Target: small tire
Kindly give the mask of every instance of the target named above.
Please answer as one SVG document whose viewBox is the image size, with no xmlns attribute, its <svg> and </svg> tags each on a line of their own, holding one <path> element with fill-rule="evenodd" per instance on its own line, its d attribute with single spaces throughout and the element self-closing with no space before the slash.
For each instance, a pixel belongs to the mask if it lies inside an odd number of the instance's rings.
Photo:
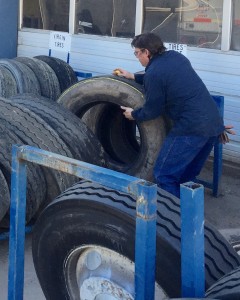
<svg viewBox="0 0 240 300">
<path fill-rule="evenodd" d="M 83 249 L 82 246 L 93 245 L 103 247 L 127 257 L 133 264 L 134 258 L 135 223 L 135 200 L 129 195 L 88 181 L 82 180 L 64 192 L 44 210 L 37 221 L 33 235 L 33 258 L 36 271 L 42 288 L 47 299 L 55 300 L 68 299 L 76 293 L 77 286 L 76 279 L 77 262 L 79 255 L 77 249 Z M 158 188 L 157 235 L 156 272 L 156 280 L 162 291 L 170 297 L 179 297 L 181 293 L 181 236 L 180 200 L 168 193 Z M 219 278 L 231 270 L 240 265 L 240 259 L 230 245 L 218 231 L 205 221 L 205 262 L 206 284 L 207 288 Z M 73 262 L 72 269 L 66 265 L 69 261 Z M 85 276 L 94 276 L 92 273 Z M 71 288 L 73 294 L 69 295 Z M 110 276 L 106 274 L 102 277 Z"/>
<path fill-rule="evenodd" d="M 108 148 L 105 147 L 105 151 L 109 153 L 109 167 L 115 170 L 148 180 L 153 180 L 153 169 L 159 150 L 166 135 L 167 130 L 167 126 L 165 121 L 162 117 L 149 121 L 137 123 L 125 119 L 120 108 L 120 105 L 134 108 L 142 106 L 144 102 L 142 87 L 130 80 L 120 79 L 113 76 L 100 76 L 82 80 L 68 89 L 59 97 L 58 102 L 65 107 L 81 118 L 90 108 L 103 104 L 105 108 L 103 112 L 109 111 L 109 114 L 105 114 L 105 118 L 97 118 L 93 115 L 92 123 L 97 121 L 94 126 L 96 134 L 100 141 L 106 141 L 102 146 L 108 145 Z M 137 154 L 133 155 L 132 140 L 136 140 L 136 136 L 133 131 L 126 130 L 125 123 L 131 123 L 138 128 L 140 139 L 140 145 Z M 119 158 L 126 156 L 126 153 L 130 153 L 135 158 L 130 162 L 119 163 Z M 114 139 L 117 131 L 119 134 L 118 139 Z M 121 146 L 124 142 L 124 154 Z M 117 118 L 119 118 L 118 122 L 112 121 Z M 110 127 L 108 120 L 112 120 Z M 114 116 L 110 115 L 114 110 Z"/>
</svg>

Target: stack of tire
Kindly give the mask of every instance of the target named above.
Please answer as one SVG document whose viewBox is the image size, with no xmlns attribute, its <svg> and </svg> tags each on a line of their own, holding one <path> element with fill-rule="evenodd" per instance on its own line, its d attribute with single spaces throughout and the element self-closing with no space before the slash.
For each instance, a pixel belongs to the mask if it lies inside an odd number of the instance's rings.
<svg viewBox="0 0 240 300">
<path fill-rule="evenodd" d="M 52 152 L 72 158 L 88 162 L 96 165 L 105 166 L 105 160 L 103 150 L 100 144 L 93 134 L 83 122 L 68 110 L 61 106 L 55 101 L 60 94 L 67 88 L 76 83 L 77 78 L 73 70 L 68 64 L 61 60 L 56 58 L 44 56 L 33 58 L 21 57 L 14 59 L 4 59 L 0 60 L 0 161 L 0 227 L 9 227 L 9 212 L 11 177 L 11 148 L 13 144 L 28 145 L 37 147 Z M 79 178 L 48 168 L 40 167 L 39 165 L 27 163 L 27 197 L 26 222 L 29 222 L 44 206 L 79 179 Z"/>
</svg>

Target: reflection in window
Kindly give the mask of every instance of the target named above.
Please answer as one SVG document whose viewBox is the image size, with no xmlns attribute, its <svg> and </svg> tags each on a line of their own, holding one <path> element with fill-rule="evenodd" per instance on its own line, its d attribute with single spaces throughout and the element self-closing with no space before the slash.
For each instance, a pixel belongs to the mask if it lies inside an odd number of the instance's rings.
<svg viewBox="0 0 240 300">
<path fill-rule="evenodd" d="M 233 11 L 232 28 L 232 33 L 231 46 L 231 50 L 236 50 L 240 51 L 240 1 L 238 0 L 233 0 Z"/>
<path fill-rule="evenodd" d="M 124 37 L 134 37 L 135 24 L 136 0 L 76 0 L 76 16 L 75 33 L 81 33 L 101 35 L 109 36 Z"/>
<path fill-rule="evenodd" d="M 223 0 L 144 0 L 144 13 L 145 11 L 143 30 L 145 32 L 154 32 L 160 35 L 164 42 L 182 43 L 199 47 L 220 49 L 221 43 L 221 32 L 222 18 Z"/>
<path fill-rule="evenodd" d="M 70 0 L 23 0 L 23 27 L 51 30 L 69 32 L 69 8 Z"/>
</svg>

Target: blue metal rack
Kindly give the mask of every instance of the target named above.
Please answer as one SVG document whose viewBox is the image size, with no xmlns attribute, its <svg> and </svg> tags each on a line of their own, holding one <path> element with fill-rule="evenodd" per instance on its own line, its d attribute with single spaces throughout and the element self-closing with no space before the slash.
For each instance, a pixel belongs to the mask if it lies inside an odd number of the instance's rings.
<svg viewBox="0 0 240 300">
<path fill-rule="evenodd" d="M 28 146 L 22 146 L 14 145 L 12 151 L 11 203 L 10 208 L 9 264 L 8 284 L 8 300 L 23 300 L 24 272 L 24 254 L 25 232 L 26 187 L 26 163 L 29 162 L 35 163 L 83 178 L 87 179 L 117 190 L 128 193 L 136 197 L 136 224 L 135 253 L 135 300 L 154 300 L 155 270 L 156 244 L 156 229 L 157 185 L 138 178 L 69 158 L 36 148 Z M 182 241 L 187 240 L 187 243 L 183 242 L 181 247 L 182 255 L 182 296 L 195 297 L 203 297 L 204 293 L 204 287 L 203 230 L 204 219 L 203 212 L 203 186 L 193 183 L 181 184 L 181 198 L 182 232 Z M 193 229 L 196 234 L 191 234 Z M 194 223 L 188 221 L 194 219 Z"/>
</svg>

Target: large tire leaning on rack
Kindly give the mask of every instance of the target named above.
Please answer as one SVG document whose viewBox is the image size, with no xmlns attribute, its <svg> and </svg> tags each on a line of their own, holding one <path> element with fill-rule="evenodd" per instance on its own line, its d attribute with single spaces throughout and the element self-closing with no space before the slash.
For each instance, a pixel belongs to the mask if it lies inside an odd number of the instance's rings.
<svg viewBox="0 0 240 300">
<path fill-rule="evenodd" d="M 10 98 L 10 100 L 21 105 L 22 105 L 32 111 L 39 116 L 51 126 L 58 134 L 61 138 L 66 144 L 70 150 L 73 158 L 93 164 L 105 167 L 105 156 L 102 148 L 99 142 L 94 135 L 83 122 L 72 113 L 57 103 L 46 98 L 38 95 L 28 94 L 22 94 L 20 95 L 16 95 Z"/>
<path fill-rule="evenodd" d="M 52 68 L 56 75 L 58 79 L 60 86 L 60 88 L 61 92 L 65 91 L 67 88 L 74 84 L 78 81 L 77 77 L 74 71 L 70 65 L 64 61 L 58 58 L 41 55 L 37 56 L 35 56 L 35 58 L 45 62 L 46 63 Z"/>
<path fill-rule="evenodd" d="M 221 278 L 214 284 L 208 289 L 205 296 L 206 298 L 213 297 L 220 300 L 239 300 L 240 298 L 240 268 L 236 268 L 236 269 L 230 272 Z"/>
<path fill-rule="evenodd" d="M 0 96 L 3 97 L 7 98 L 16 94 L 17 94 L 17 85 L 15 79 L 12 74 L 8 69 L 1 65 L 0 66 Z"/>
<path fill-rule="evenodd" d="M 1 65 L 8 69 L 12 74 L 17 84 L 18 93 L 27 93 L 40 94 L 40 86 L 38 81 L 35 75 L 31 69 L 27 66 L 20 62 L 12 59 L 0 59 L 0 65 Z"/>
<path fill-rule="evenodd" d="M 0 97 L 0 111 L 1 109 L 0 122 L 21 139 L 22 143 L 30 146 L 34 146 L 39 148 L 45 150 L 65 156 L 72 158 L 72 155 L 69 149 L 56 132 L 42 119 L 33 112 L 23 106 L 6 99 Z M 49 168 L 44 167 L 43 170 L 46 179 L 47 187 L 47 196 L 45 202 L 49 202 L 67 188 L 77 181 L 77 178 L 68 174 Z"/>
<path fill-rule="evenodd" d="M 0 169 L 0 185 L 1 189 L 0 190 L 0 223 L 1 225 L 1 221 L 5 215 L 9 208 L 10 200 L 10 194 L 8 185 L 4 175 Z M 2 167 L 1 168 L 2 170 Z"/>
<path fill-rule="evenodd" d="M 84 293 L 84 299 L 97 299 L 97 294 L 90 298 L 85 295 L 87 287 L 100 294 L 102 290 L 95 288 L 105 281 L 112 282 L 113 291 L 119 286 L 127 292 L 133 295 L 134 284 L 133 273 L 135 229 L 135 220 L 136 216 L 135 201 L 129 194 L 122 193 L 89 181 L 82 180 L 64 192 L 44 210 L 38 219 L 33 232 L 33 259 L 38 278 L 46 298 L 51 300 L 74 299 L 79 299 L 79 294 Z M 157 289 L 159 293 L 163 291 L 169 297 L 179 297 L 181 293 L 181 237 L 180 200 L 168 193 L 158 188 L 157 235 L 156 280 L 159 286 Z M 230 245 L 218 231 L 207 222 L 205 222 L 205 261 L 206 289 L 210 286 L 219 278 L 233 269 L 240 265 L 240 258 Z M 157 296 L 158 300 L 163 299 Z M 96 285 L 92 284 L 96 280 Z"/>
<path fill-rule="evenodd" d="M 55 101 L 59 96 L 61 92 L 60 93 L 60 88 L 58 79 L 55 73 L 52 68 L 50 68 L 48 64 L 43 61 L 40 60 L 35 58 L 23 57 L 18 57 L 14 59 L 24 64 L 30 68 L 34 73 L 38 80 L 40 86 L 41 94 L 42 96 L 46 97 Z"/>
<path fill-rule="evenodd" d="M 27 166 L 27 173 L 26 196 L 26 222 L 29 222 L 38 210 L 41 204 L 45 201 L 46 195 L 46 183 L 43 172 L 39 166 L 28 163 Z M 16 136 L 12 131 L 8 129 L 6 124 L 6 120 L 1 118 L 0 131 L 0 167 L 3 174 L 6 180 L 8 188 L 8 193 L 10 193 L 11 185 L 11 174 L 12 168 L 11 163 L 12 159 L 11 155 L 12 151 L 12 144 L 23 144 L 23 141 Z M 10 198 L 6 195 L 6 199 L 0 198 L 1 204 L 1 212 L 0 225 L 3 227 L 9 227 L 9 213 L 8 211 L 10 203 Z M 1 184 L 1 191 L 4 187 Z M 0 110 L 4 113 L 4 109 Z"/>
<path fill-rule="evenodd" d="M 138 123 L 134 121 L 130 121 L 124 118 L 120 105 L 136 108 L 142 106 L 144 102 L 144 97 L 141 85 L 136 84 L 133 80 L 120 79 L 114 76 L 101 76 L 82 80 L 68 89 L 59 97 L 58 102 L 65 107 L 81 118 L 90 109 L 94 110 L 100 104 L 104 105 L 99 117 L 95 115 L 91 122 L 95 122 L 95 132 L 105 150 L 109 155 L 109 167 L 115 170 L 119 171 L 145 179 L 152 180 L 152 169 L 166 133 L 166 123 L 163 118 L 159 118 L 149 121 Z M 132 157 L 131 162 L 121 160 L 125 157 Z M 139 131 L 140 143 L 136 138 L 136 131 Z"/>
</svg>

